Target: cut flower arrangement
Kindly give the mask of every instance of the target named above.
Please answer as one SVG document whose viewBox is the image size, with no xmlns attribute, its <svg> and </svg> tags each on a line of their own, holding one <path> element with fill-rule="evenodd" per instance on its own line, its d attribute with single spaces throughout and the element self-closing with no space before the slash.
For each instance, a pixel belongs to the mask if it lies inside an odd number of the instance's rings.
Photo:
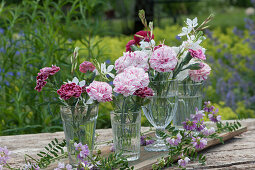
<svg viewBox="0 0 255 170">
<path fill-rule="evenodd" d="M 148 144 L 158 143 L 144 136 L 140 137 L 141 115 L 141 106 L 150 105 L 155 98 L 161 98 L 155 102 L 157 105 L 166 101 L 171 105 L 165 115 L 156 115 L 158 119 L 148 120 L 157 128 L 158 120 L 162 118 L 168 122 L 163 122 L 162 126 L 166 127 L 171 121 L 176 111 L 178 88 L 175 89 L 176 80 L 182 81 L 184 80 L 198 82 L 205 80 L 210 73 L 211 69 L 205 62 L 205 49 L 199 45 L 205 39 L 202 30 L 206 28 L 206 24 L 213 18 L 210 16 L 201 24 L 198 27 L 197 18 L 186 20 L 187 27 L 183 27 L 179 36 L 185 36 L 188 38 L 178 47 L 170 47 L 162 43 L 157 46 L 155 44 L 153 32 L 153 24 L 151 21 L 148 25 L 145 16 L 145 12 L 141 9 L 139 16 L 147 31 L 139 31 L 134 36 L 134 40 L 130 40 L 126 46 L 126 51 L 120 58 L 115 61 L 115 68 L 112 64 L 107 67 L 105 63 L 99 64 L 95 59 L 93 62 L 85 61 L 79 65 L 79 71 L 76 71 L 78 63 L 78 48 L 75 49 L 71 59 L 71 74 L 78 76 L 71 81 L 67 80 L 58 88 L 54 75 L 61 70 L 58 66 L 46 67 L 38 72 L 35 90 L 39 92 L 47 85 L 55 92 L 57 93 L 62 104 L 61 111 L 66 140 L 60 142 L 56 139 L 52 141 L 44 150 L 37 154 L 40 157 L 37 159 L 25 154 L 26 164 L 21 169 L 36 169 L 45 168 L 53 162 L 69 156 L 69 164 L 59 163 L 56 170 L 83 169 L 112 169 L 116 168 L 125 169 L 132 169 L 135 167 L 129 167 L 127 161 L 139 159 L 140 145 L 150 145 Z M 225 131 L 232 131 L 237 129 L 241 126 L 239 122 L 223 124 L 217 109 L 212 106 L 210 102 L 206 102 L 203 110 L 197 110 L 193 115 L 183 122 L 183 130 L 178 130 L 173 127 L 167 128 L 167 132 L 155 130 L 157 135 L 161 136 L 160 140 L 167 143 L 168 153 L 168 159 L 161 158 L 157 163 L 152 166 L 153 169 L 159 169 L 176 164 L 174 158 L 179 155 L 178 164 L 180 168 L 185 168 L 190 160 L 199 160 L 202 164 L 207 159 L 202 155 L 197 155 L 198 150 L 206 147 L 208 138 L 213 138 L 220 139 L 219 134 Z M 114 138 L 114 146 L 111 150 L 116 152 L 111 154 L 107 157 L 101 156 L 100 150 L 93 154 L 93 149 L 95 134 L 95 128 L 98 111 L 98 104 L 101 102 L 111 102 L 114 110 L 111 114 L 111 120 L 113 128 Z M 4 167 L 12 169 L 8 163 L 10 153 L 6 147 L 0 147 L 0 170 Z M 205 127 L 204 120 L 205 117 L 216 123 L 217 129 Z M 106 82 L 113 80 L 113 87 Z M 116 76 L 111 72 L 114 67 L 116 71 Z M 68 149 L 68 153 L 63 152 L 66 145 Z M 173 95 L 170 102 L 169 94 Z M 166 84 L 160 82 L 172 82 Z"/>
</svg>

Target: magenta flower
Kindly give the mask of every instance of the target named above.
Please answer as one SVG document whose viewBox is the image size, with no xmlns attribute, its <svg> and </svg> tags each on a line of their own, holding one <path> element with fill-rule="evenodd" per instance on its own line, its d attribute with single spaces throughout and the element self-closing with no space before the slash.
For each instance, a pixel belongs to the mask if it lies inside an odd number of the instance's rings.
<svg viewBox="0 0 255 170">
<path fill-rule="evenodd" d="M 105 102 L 112 101 L 112 88 L 109 84 L 105 82 L 93 81 L 90 85 L 86 87 L 86 91 L 90 97 L 94 100 L 97 100 L 99 102 Z"/>
<path fill-rule="evenodd" d="M 140 41 L 145 40 L 143 41 L 150 42 L 151 39 L 154 39 L 154 35 L 151 36 L 151 32 L 149 31 L 142 31 L 144 30 L 137 32 L 134 36 L 135 43 L 140 45 Z"/>
<path fill-rule="evenodd" d="M 175 69 L 176 66 L 178 61 L 177 59 L 177 55 L 174 50 L 170 47 L 166 46 L 163 46 L 154 51 L 149 61 L 151 68 L 159 72 L 169 72 Z"/>
<path fill-rule="evenodd" d="M 53 65 L 51 66 L 53 67 L 47 67 L 40 69 L 40 73 L 42 74 L 49 75 L 53 75 L 57 73 L 60 69 L 61 68 Z"/>
<path fill-rule="evenodd" d="M 211 127 L 209 130 L 206 126 L 202 131 L 202 134 L 206 136 L 207 136 L 211 135 L 215 133 L 215 131 L 214 127 Z"/>
<path fill-rule="evenodd" d="M 170 138 L 166 138 L 166 141 L 171 145 L 176 146 L 180 143 L 181 143 L 182 136 L 179 134 L 177 134 L 177 135 Z"/>
<path fill-rule="evenodd" d="M 205 63 L 200 62 L 202 63 L 200 63 L 201 69 L 197 70 L 189 70 L 189 75 L 192 81 L 196 82 L 200 82 L 207 79 L 207 78 L 210 73 L 211 69 L 209 65 Z"/>
<path fill-rule="evenodd" d="M 45 86 L 47 82 L 46 81 L 50 75 L 53 75 L 57 73 L 60 69 L 61 68 L 53 65 L 51 66 L 53 67 L 47 67 L 40 69 L 40 73 L 38 73 L 37 80 L 37 84 L 35 88 L 35 91 L 36 89 L 39 93 L 41 91 L 44 86 Z"/>
<path fill-rule="evenodd" d="M 53 170 L 72 170 L 72 166 L 69 164 L 65 165 L 65 163 L 63 163 L 59 162 L 58 165 L 58 167 Z"/>
<path fill-rule="evenodd" d="M 131 52 L 132 50 L 131 51 L 131 46 L 132 46 L 136 44 L 135 41 L 136 40 L 130 40 L 126 45 L 126 52 Z"/>
<path fill-rule="evenodd" d="M 151 96 L 153 96 L 154 91 L 150 88 L 148 87 L 143 87 L 145 88 L 141 88 L 135 91 L 133 95 L 134 95 L 144 98 Z"/>
<path fill-rule="evenodd" d="M 9 154 L 10 156 L 10 153 L 5 145 L 4 147 L 0 147 L 0 165 L 2 165 L 6 164 L 9 159 L 10 159 Z"/>
<path fill-rule="evenodd" d="M 149 83 L 149 78 L 148 73 L 147 73 L 141 68 L 130 66 L 121 73 L 116 76 L 113 82 L 114 86 L 115 86 L 113 90 L 114 92 L 122 94 L 126 97 L 134 94 L 135 91 L 141 88 L 147 87 Z"/>
<path fill-rule="evenodd" d="M 183 168 L 185 168 L 189 162 L 191 160 L 187 157 L 185 157 L 178 160 L 179 167 L 180 166 Z"/>
<path fill-rule="evenodd" d="M 90 62 L 88 61 L 84 61 L 84 62 L 80 64 L 79 68 L 80 72 L 85 73 L 88 71 L 94 72 L 93 71 L 95 70 L 95 66 Z"/>
<path fill-rule="evenodd" d="M 132 66 L 142 68 L 146 71 L 150 70 L 149 69 L 148 59 L 149 57 L 146 52 L 140 51 L 135 51 L 133 52 L 129 52 L 123 53 L 123 56 L 119 58 L 115 61 L 115 71 L 116 69 L 117 73 L 120 73 L 124 71 L 124 69 L 129 68 L 127 67 Z"/>
<path fill-rule="evenodd" d="M 71 98 L 72 97 L 79 98 L 82 92 L 82 86 L 81 88 L 78 84 L 77 86 L 76 83 L 67 83 L 63 85 L 62 85 L 60 89 L 57 90 L 57 92 L 60 96 L 62 99 L 67 100 Z"/>
<path fill-rule="evenodd" d="M 75 150 L 79 152 L 77 156 L 77 158 L 81 160 L 81 161 L 85 161 L 84 160 L 88 155 L 89 157 L 90 152 L 88 147 L 85 143 L 85 145 L 82 145 L 82 143 L 77 143 L 79 144 L 75 143 L 74 142 Z"/>
<path fill-rule="evenodd" d="M 196 137 L 198 138 L 192 137 L 192 142 L 191 142 L 196 149 L 201 149 L 205 148 L 205 147 L 207 144 L 207 139 L 206 138 Z"/>
<path fill-rule="evenodd" d="M 201 59 L 202 60 L 206 60 L 206 56 L 204 54 L 201 49 L 197 50 L 194 50 L 190 49 L 187 51 L 189 51 L 191 56 L 194 58 Z"/>
<path fill-rule="evenodd" d="M 197 125 L 197 121 L 193 120 L 195 121 L 186 120 L 188 121 L 182 122 L 184 129 L 188 130 L 192 130 L 191 131 L 196 129 Z"/>
</svg>

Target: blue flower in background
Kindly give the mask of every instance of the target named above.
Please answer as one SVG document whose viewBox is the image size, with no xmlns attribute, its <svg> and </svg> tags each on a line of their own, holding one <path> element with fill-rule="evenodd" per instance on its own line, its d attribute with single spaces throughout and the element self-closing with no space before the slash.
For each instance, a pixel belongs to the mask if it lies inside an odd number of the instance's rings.
<svg viewBox="0 0 255 170">
<path fill-rule="evenodd" d="M 111 81 L 108 83 L 112 86 L 113 85 L 113 81 Z"/>
<path fill-rule="evenodd" d="M 10 83 L 9 82 L 5 80 L 4 83 L 8 86 L 10 86 Z"/>
<path fill-rule="evenodd" d="M 0 28 L 0 34 L 4 34 L 4 29 L 2 28 Z"/>
<path fill-rule="evenodd" d="M 5 53 L 6 52 L 4 48 L 2 47 L 1 46 L 0 51 L 1 53 Z"/>
<path fill-rule="evenodd" d="M 110 64 L 111 63 L 111 59 L 110 61 L 109 59 L 105 61 L 107 63 L 105 64 Z"/>
<path fill-rule="evenodd" d="M 22 75 L 20 74 L 22 73 L 18 72 L 15 74 L 19 77 Z"/>
<path fill-rule="evenodd" d="M 16 50 L 15 55 L 20 55 L 20 53 L 21 52 L 17 51 Z"/>
<path fill-rule="evenodd" d="M 7 71 L 6 76 L 14 76 L 14 73 L 12 72 L 8 72 Z"/>
<path fill-rule="evenodd" d="M 181 37 L 180 36 L 176 36 L 176 39 L 180 41 L 181 39 Z"/>
</svg>

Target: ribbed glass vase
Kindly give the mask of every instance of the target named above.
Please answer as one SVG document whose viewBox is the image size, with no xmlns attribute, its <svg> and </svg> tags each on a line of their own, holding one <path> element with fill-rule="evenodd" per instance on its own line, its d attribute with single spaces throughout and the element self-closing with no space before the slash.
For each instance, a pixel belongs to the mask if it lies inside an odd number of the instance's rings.
<svg viewBox="0 0 255 170">
<path fill-rule="evenodd" d="M 201 110 L 202 106 L 202 99 L 203 83 L 192 83 L 188 82 L 184 81 L 186 82 L 181 82 L 178 84 L 179 88 L 178 97 L 178 108 L 175 117 L 173 121 L 174 126 L 179 129 L 183 129 L 182 121 L 183 122 L 187 120 L 185 119 L 190 119 L 191 115 L 196 113 L 196 108 L 199 110 Z"/>
<path fill-rule="evenodd" d="M 139 159 L 140 155 L 140 141 L 141 121 L 141 111 L 136 111 L 138 112 L 130 112 L 126 113 L 120 112 L 112 112 L 111 115 L 111 122 L 113 134 L 113 138 L 115 150 L 116 153 L 122 153 L 125 158 L 126 156 L 128 161 L 133 161 Z"/>
<path fill-rule="evenodd" d="M 75 157 L 75 153 L 74 142 L 79 143 L 80 141 L 83 145 L 87 144 L 91 152 L 89 153 L 92 153 L 94 145 L 96 124 L 98 113 L 98 104 L 91 104 L 89 105 L 71 107 L 73 106 L 61 106 L 60 110 L 62 119 L 66 142 L 67 142 L 67 146 L 69 159 L 69 163 L 74 166 L 77 166 L 78 162 L 77 158 Z"/>
</svg>

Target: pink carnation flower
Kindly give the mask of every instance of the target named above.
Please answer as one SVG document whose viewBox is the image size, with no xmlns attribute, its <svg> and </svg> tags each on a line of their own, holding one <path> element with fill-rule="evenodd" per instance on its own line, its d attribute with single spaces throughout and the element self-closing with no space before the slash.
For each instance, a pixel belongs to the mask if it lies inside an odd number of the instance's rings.
<svg viewBox="0 0 255 170">
<path fill-rule="evenodd" d="M 211 69 L 209 65 L 205 63 L 202 63 L 201 61 L 200 65 L 201 69 L 197 70 L 189 70 L 189 75 L 192 81 L 196 82 L 200 82 L 207 79 L 207 78 L 210 73 Z"/>
<path fill-rule="evenodd" d="M 131 66 L 127 68 L 123 72 L 117 75 L 114 80 L 113 83 L 115 87 L 113 90 L 114 92 L 122 94 L 126 97 L 134 94 L 135 91 L 141 88 L 147 87 L 149 83 L 149 78 L 148 73 L 145 72 L 144 69 L 132 66 Z"/>
<path fill-rule="evenodd" d="M 153 92 L 154 93 L 152 89 L 148 87 L 143 87 L 145 88 L 141 88 L 135 91 L 133 95 L 139 96 L 140 97 L 145 98 L 149 96 L 153 96 Z"/>
<path fill-rule="evenodd" d="M 44 86 L 45 86 L 47 82 L 46 81 L 50 75 L 54 75 L 56 73 L 60 70 L 60 67 L 59 67 L 52 65 L 52 67 L 47 67 L 40 69 L 40 73 L 38 73 L 37 80 L 37 84 L 35 88 L 35 91 L 36 89 L 39 93 L 41 91 Z"/>
<path fill-rule="evenodd" d="M 194 58 L 201 59 L 202 60 L 206 60 L 206 56 L 204 54 L 201 49 L 197 50 L 195 50 L 189 49 L 190 55 Z"/>
<path fill-rule="evenodd" d="M 111 101 L 112 99 L 112 87 L 108 84 L 105 82 L 93 81 L 90 85 L 86 87 L 86 91 L 90 97 L 94 100 L 97 100 L 99 102 L 104 102 Z"/>
<path fill-rule="evenodd" d="M 166 46 L 162 46 L 154 51 L 149 61 L 151 68 L 159 72 L 169 72 L 175 69 L 176 65 L 177 65 L 177 61 L 178 61 L 176 57 L 177 55 L 174 50 L 170 47 Z"/>
<path fill-rule="evenodd" d="M 131 48 L 132 45 L 135 45 L 135 40 L 130 40 L 126 45 L 126 52 L 131 52 L 132 51 Z"/>
<path fill-rule="evenodd" d="M 53 65 L 51 66 L 53 67 L 47 67 L 40 69 L 40 73 L 46 75 L 53 75 L 59 71 L 60 69 L 61 68 Z"/>
<path fill-rule="evenodd" d="M 57 90 L 57 92 L 60 96 L 62 99 L 67 100 L 71 98 L 71 97 L 75 97 L 76 98 L 80 97 L 80 96 L 82 92 L 82 87 L 79 87 L 81 86 L 74 84 L 76 83 L 69 83 L 62 85 L 60 89 Z"/>
<path fill-rule="evenodd" d="M 135 43 L 140 45 L 140 41 L 145 40 L 143 41 L 150 42 L 151 39 L 154 39 L 154 35 L 151 36 L 151 32 L 149 31 L 142 31 L 144 30 L 137 32 L 134 36 Z"/>
<path fill-rule="evenodd" d="M 129 52 L 123 53 L 123 56 L 116 60 L 115 63 L 115 68 L 117 71 L 117 73 L 123 72 L 122 71 L 130 66 L 133 66 L 142 68 L 146 71 L 150 70 L 149 69 L 148 59 L 149 57 L 145 52 L 141 51 L 137 51 L 133 52 Z"/>
<path fill-rule="evenodd" d="M 80 72 L 85 73 L 88 71 L 94 72 L 93 71 L 95 70 L 95 66 L 90 62 L 88 61 L 84 61 L 84 62 L 80 64 L 79 68 Z"/>
</svg>

